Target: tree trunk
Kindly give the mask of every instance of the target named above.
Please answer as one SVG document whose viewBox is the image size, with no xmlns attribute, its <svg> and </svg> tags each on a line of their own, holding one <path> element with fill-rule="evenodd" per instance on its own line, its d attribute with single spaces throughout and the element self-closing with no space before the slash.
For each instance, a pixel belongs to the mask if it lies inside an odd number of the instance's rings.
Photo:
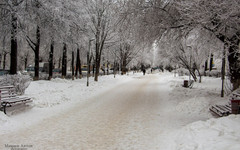
<svg viewBox="0 0 240 150">
<path fill-rule="evenodd" d="M 224 46 L 224 47 L 222 59 L 222 67 L 221 72 L 222 78 L 221 76 L 222 82 L 222 88 L 221 93 L 221 97 L 224 97 L 224 87 L 225 73 L 225 68 L 226 60 L 225 59 L 226 55 L 225 57 L 226 52 L 227 51 L 225 51 L 227 46 L 226 45 L 225 43 Z"/>
<path fill-rule="evenodd" d="M 1 70 L 2 58 L 2 54 L 0 52 L 0 68 Z"/>
<path fill-rule="evenodd" d="M 64 44 L 63 51 L 62 64 L 62 78 L 65 78 L 67 74 L 67 48 L 65 42 Z"/>
<path fill-rule="evenodd" d="M 74 66 L 74 51 L 72 51 L 72 80 L 74 80 L 74 69 L 75 71 Z"/>
<path fill-rule="evenodd" d="M 122 59 L 122 66 L 121 64 L 122 68 L 121 71 L 122 69 L 122 75 L 125 75 L 127 71 L 127 66 L 126 68 L 127 64 L 127 61 L 125 55 L 125 53 Z"/>
<path fill-rule="evenodd" d="M 239 47 L 238 48 L 239 42 L 239 41 L 238 39 L 235 43 L 235 40 L 230 41 L 232 42 L 229 48 L 229 53 L 228 57 L 230 73 L 231 77 L 231 82 L 233 86 L 233 90 L 235 90 L 240 87 L 240 63 L 239 59 L 240 55 L 238 51 Z"/>
<path fill-rule="evenodd" d="M 26 70 L 28 62 L 28 57 L 27 55 L 24 59 L 24 64 L 25 70 Z"/>
<path fill-rule="evenodd" d="M 60 57 L 58 61 L 58 68 L 61 68 L 62 57 Z"/>
<path fill-rule="evenodd" d="M 79 76 L 80 80 L 82 77 L 81 66 L 80 55 L 80 51 L 78 47 L 77 52 L 76 66 L 75 77 L 78 78 L 78 74 L 79 72 Z"/>
<path fill-rule="evenodd" d="M 35 48 L 35 68 L 34 66 L 35 70 L 35 73 L 34 80 L 38 80 L 39 78 L 39 56 L 40 42 L 40 28 L 41 27 L 37 26 L 36 37 L 37 40 Z"/>
<path fill-rule="evenodd" d="M 12 22 L 11 26 L 12 24 L 11 28 L 12 26 L 11 33 L 11 51 L 10 66 L 10 73 L 11 75 L 16 74 L 17 74 L 17 50 L 18 52 L 17 46 L 18 48 L 17 43 L 17 36 L 16 38 L 17 32 L 17 18 L 15 13 L 13 13 L 12 16 L 12 20 L 11 24 Z"/>
<path fill-rule="evenodd" d="M 209 71 L 212 71 L 213 63 L 213 54 L 211 54 L 209 67 Z"/>
<path fill-rule="evenodd" d="M 96 50 L 95 63 L 96 67 L 94 81 L 96 81 L 97 83 L 98 79 L 100 66 L 100 59 L 101 57 L 100 52 L 99 48 L 100 50 L 100 44 L 98 42 L 98 38 L 96 38 Z"/>
<path fill-rule="evenodd" d="M 204 76 L 206 76 L 206 72 L 208 69 L 208 60 L 205 61 Z"/>
<path fill-rule="evenodd" d="M 109 62 L 107 60 L 107 75 L 109 75 Z"/>
<path fill-rule="evenodd" d="M 202 80 L 202 76 L 198 68 L 196 68 L 197 71 L 199 75 L 199 82 L 200 84 Z"/>
<path fill-rule="evenodd" d="M 54 43 L 52 40 L 49 54 L 49 79 L 50 81 L 53 75 L 53 59 L 54 47 Z"/>
<path fill-rule="evenodd" d="M 114 59 L 114 64 L 113 68 L 114 78 L 116 77 L 116 63 Z"/>
<path fill-rule="evenodd" d="M 76 62 L 76 66 L 75 77 L 78 78 L 79 64 L 79 49 L 77 49 L 77 55 Z"/>
<path fill-rule="evenodd" d="M 96 65 L 95 76 L 94 81 L 96 81 L 97 83 L 99 74 L 100 64 L 100 58 L 97 58 L 100 56 L 97 56 L 96 59 L 95 63 Z"/>
<path fill-rule="evenodd" d="M 5 70 L 6 64 L 6 57 L 8 53 L 4 52 L 3 57 L 3 70 Z"/>
<path fill-rule="evenodd" d="M 87 54 L 87 67 L 88 65 L 87 69 L 88 67 L 87 73 L 88 71 L 88 77 L 92 76 L 91 75 L 90 72 L 91 74 L 91 68 L 90 70 L 91 64 L 91 60 L 90 56 L 91 58 L 90 54 L 91 55 L 88 51 Z"/>
<path fill-rule="evenodd" d="M 95 58 L 96 60 L 95 59 L 96 64 L 95 62 L 96 67 L 95 76 L 94 80 L 97 81 L 98 81 L 99 71 L 101 63 L 101 58 L 104 45 L 107 35 L 108 34 L 104 32 L 105 30 L 104 28 L 102 32 L 99 31 L 99 29 L 96 33 L 95 39 L 96 43 L 95 45 L 96 47 L 95 46 L 96 50 L 96 54 Z M 100 24 L 100 23 L 99 21 L 97 27 L 101 27 Z"/>
<path fill-rule="evenodd" d="M 83 75 L 82 74 L 81 62 L 81 58 L 80 51 L 79 49 L 79 61 L 78 59 L 79 63 L 79 71 L 80 79 L 81 79 Z"/>
<path fill-rule="evenodd" d="M 35 73 L 34 80 L 38 80 L 39 78 L 39 51 L 37 52 L 35 52 L 35 65 L 34 69 Z"/>
</svg>

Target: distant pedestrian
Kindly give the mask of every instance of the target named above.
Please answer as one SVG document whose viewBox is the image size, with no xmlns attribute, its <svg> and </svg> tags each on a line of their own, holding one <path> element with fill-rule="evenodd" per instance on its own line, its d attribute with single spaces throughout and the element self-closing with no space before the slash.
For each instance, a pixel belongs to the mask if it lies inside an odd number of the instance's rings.
<svg viewBox="0 0 240 150">
<path fill-rule="evenodd" d="M 143 69 L 143 75 L 145 75 L 146 71 L 147 70 Z"/>
<path fill-rule="evenodd" d="M 153 70 L 151 67 L 151 74 Z"/>
</svg>

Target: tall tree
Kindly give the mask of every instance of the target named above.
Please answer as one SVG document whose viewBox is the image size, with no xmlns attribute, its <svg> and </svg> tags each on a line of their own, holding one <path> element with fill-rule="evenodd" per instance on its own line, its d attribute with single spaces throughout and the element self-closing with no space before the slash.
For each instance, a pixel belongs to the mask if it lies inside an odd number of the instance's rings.
<svg viewBox="0 0 240 150">
<path fill-rule="evenodd" d="M 75 69 L 74 62 L 74 51 L 72 51 L 72 80 L 74 80 L 74 73 Z"/>
<path fill-rule="evenodd" d="M 78 77 L 78 71 L 79 73 L 79 77 L 81 80 L 82 76 L 81 65 L 80 54 L 80 50 L 78 47 L 77 52 L 76 64 L 76 68 L 75 75 L 77 79 Z"/>
<path fill-rule="evenodd" d="M 38 80 L 39 78 L 39 59 L 40 43 L 40 39 L 41 35 L 40 32 L 40 28 L 38 25 L 36 28 L 36 42 L 35 42 L 28 36 L 26 36 L 26 39 L 29 45 L 33 51 L 35 55 L 35 63 L 34 70 L 35 74 L 34 76 L 34 80 Z"/>
<path fill-rule="evenodd" d="M 87 14 L 89 15 L 88 20 L 89 24 L 90 36 L 94 36 L 95 48 L 95 67 L 96 67 L 94 80 L 98 82 L 99 71 L 101 63 L 101 59 L 104 47 L 106 43 L 109 39 L 113 30 L 117 22 L 115 17 L 114 19 L 114 15 L 116 15 L 113 10 L 114 2 L 110 0 L 85 0 L 86 10 Z M 88 40 L 91 41 L 92 39 Z"/>
<path fill-rule="evenodd" d="M 49 79 L 50 81 L 53 75 L 53 69 L 52 71 L 53 67 L 53 58 L 54 48 L 54 44 L 53 40 L 52 40 L 50 48 L 49 57 Z"/>
<path fill-rule="evenodd" d="M 15 74 L 17 73 L 18 47 L 18 43 L 17 39 L 18 37 L 19 25 L 18 16 L 22 16 L 18 14 L 21 10 L 22 5 L 24 0 L 14 0 L 8 1 L 10 0 L 4 0 L 6 1 L 1 1 L 0 6 L 0 14 L 1 20 L 0 22 L 2 26 L 1 30 L 5 32 L 6 31 L 10 31 L 11 43 L 10 42 L 11 47 L 10 60 L 10 74 Z M 4 33 L 3 35 L 5 36 Z"/>
<path fill-rule="evenodd" d="M 67 46 L 65 42 L 63 48 L 62 64 L 62 78 L 65 78 L 67 74 Z"/>
<path fill-rule="evenodd" d="M 26 7 L 25 5 L 26 10 L 25 23 L 27 27 L 26 28 L 26 40 L 31 49 L 33 50 L 35 58 L 34 59 L 35 64 L 34 69 L 34 80 L 38 80 L 39 78 L 39 72 L 40 50 L 41 32 L 43 21 L 45 19 L 46 9 L 44 5 L 43 4 L 43 0 L 35 0 L 33 1 L 26 1 Z"/>
</svg>

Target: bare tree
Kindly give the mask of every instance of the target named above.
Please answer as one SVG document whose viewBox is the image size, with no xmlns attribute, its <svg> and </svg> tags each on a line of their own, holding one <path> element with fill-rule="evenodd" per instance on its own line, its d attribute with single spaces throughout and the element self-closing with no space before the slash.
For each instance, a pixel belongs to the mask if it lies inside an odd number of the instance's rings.
<svg viewBox="0 0 240 150">
<path fill-rule="evenodd" d="M 113 30 L 117 22 L 116 23 L 116 18 L 114 18 L 115 13 L 114 15 L 113 6 L 114 2 L 110 0 L 85 0 L 86 10 L 89 16 L 89 18 L 88 18 L 90 23 L 88 24 L 90 31 L 90 35 L 94 35 L 95 49 L 95 67 L 96 67 L 94 80 L 98 82 L 99 71 L 101 63 L 101 58 L 105 44 L 109 37 L 111 37 L 111 33 Z"/>
<path fill-rule="evenodd" d="M 214 0 L 210 1 L 206 0 L 188 0 L 186 1 L 180 1 L 176 4 L 178 4 L 178 10 L 182 20 L 180 21 L 186 28 L 191 29 L 199 26 L 207 30 L 216 36 L 214 37 L 217 38 L 223 42 L 225 46 L 224 47 L 223 58 L 225 58 L 225 52 L 228 56 L 229 66 L 230 71 L 231 81 L 233 85 L 233 90 L 240 86 L 240 64 L 239 57 L 240 25 L 240 21 L 239 12 L 240 0 L 223 1 L 225 0 Z"/>
<path fill-rule="evenodd" d="M 11 0 L 4 0 L 6 1 L 1 1 L 0 6 L 1 12 L 0 10 L 1 18 L 4 18 L 1 23 L 5 28 L 4 30 L 10 31 L 11 39 L 11 51 L 10 56 L 11 54 L 10 61 L 10 74 L 16 74 L 17 72 L 17 61 L 18 47 L 17 43 L 18 29 L 18 13 L 24 0 L 15 0 L 9 1 Z"/>
</svg>

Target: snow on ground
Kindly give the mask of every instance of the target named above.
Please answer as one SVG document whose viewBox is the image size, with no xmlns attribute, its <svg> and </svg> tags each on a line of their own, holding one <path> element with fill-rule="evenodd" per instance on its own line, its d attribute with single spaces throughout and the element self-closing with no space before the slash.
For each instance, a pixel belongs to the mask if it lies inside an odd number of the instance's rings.
<svg viewBox="0 0 240 150">
<path fill-rule="evenodd" d="M 38 81 L 33 81 L 27 89 L 24 96 L 32 98 L 33 102 L 29 107 L 19 113 L 20 112 L 10 112 L 7 116 L 2 112 L 0 112 L 0 135 L 13 131 L 15 131 L 21 128 L 25 128 L 29 126 L 39 122 L 47 118 L 55 115 L 62 111 L 74 106 L 75 103 L 84 102 L 89 98 L 99 94 L 119 84 L 122 84 L 131 80 L 130 76 L 124 76 L 116 75 L 116 79 L 112 74 L 108 76 L 100 76 L 98 82 L 94 82 L 92 76 L 89 80 L 89 87 L 86 86 L 86 78 L 81 79 L 77 79 L 73 81 L 71 80 L 61 79 L 57 78 L 50 81 L 46 81 L 42 80 Z M 135 74 L 135 77 L 140 76 L 140 74 Z"/>
<path fill-rule="evenodd" d="M 216 78 L 204 77 L 202 83 L 194 83 L 193 89 L 182 88 L 183 80 L 189 78 L 185 76 L 179 76 L 175 77 L 172 73 L 166 73 L 159 73 L 153 76 L 158 78 L 157 84 L 163 84 L 159 88 L 155 90 L 155 95 L 158 95 L 157 90 L 161 93 L 162 102 L 156 103 L 162 105 L 157 115 L 148 113 L 144 114 L 149 122 L 144 122 L 144 125 L 135 125 L 141 121 L 137 119 L 142 117 L 141 114 L 133 113 L 132 124 L 135 126 L 127 126 L 130 130 L 122 130 L 127 132 L 122 141 L 119 138 L 119 149 L 129 149 L 124 144 L 132 137 L 140 136 L 144 137 L 147 132 L 139 133 L 136 131 L 146 125 L 151 125 L 156 129 L 144 129 L 151 131 L 154 135 L 158 133 L 158 136 L 145 140 L 152 140 L 151 143 L 155 143 L 147 149 L 181 150 L 231 150 L 240 150 L 240 136 L 238 132 L 240 131 L 240 115 L 231 115 L 227 117 L 218 118 L 212 115 L 209 110 L 210 105 L 215 104 L 221 104 L 228 103 L 229 97 L 220 98 L 221 82 L 220 78 Z M 108 90 L 129 81 L 133 81 L 146 78 L 140 73 L 133 74 L 131 73 L 127 76 L 118 76 L 114 79 L 112 75 L 99 77 L 99 82 L 94 82 L 91 77 L 90 86 L 86 88 L 86 79 L 73 80 L 54 79 L 50 81 L 42 81 L 32 82 L 26 91 L 25 96 L 31 97 L 33 100 L 32 108 L 28 109 L 23 112 L 7 116 L 0 112 L 0 135 L 18 131 L 22 128 L 27 128 L 44 120 L 60 113 L 65 110 L 73 108 L 75 104 L 80 104 L 91 98 Z M 132 149 L 146 149 L 144 142 L 139 144 L 140 141 L 135 141 L 132 139 L 131 145 Z M 113 122 L 123 123 L 116 118 Z M 86 121 L 92 122 L 91 118 L 86 118 Z M 154 89 L 148 87 L 149 92 Z M 155 99 L 154 95 L 148 97 Z M 123 114 L 115 114 L 120 117 Z M 159 130 L 158 126 L 161 126 L 162 130 Z M 117 133 L 120 135 L 124 135 L 124 133 Z M 107 117 L 110 114 L 103 114 Z M 141 105 L 137 103 L 141 110 Z M 113 109 L 118 106 L 113 105 Z M 150 100 L 153 104 L 156 102 Z M 115 104 L 121 104 L 120 101 Z M 154 83 L 149 84 L 154 86 Z M 146 75 L 147 77 L 152 75 Z M 130 131 L 133 133 L 127 133 Z"/>
<path fill-rule="evenodd" d="M 179 129 L 172 131 L 169 136 L 169 140 L 174 141 L 169 149 L 184 150 L 216 150 L 214 149 L 223 150 L 240 150 L 240 135 L 237 133 L 240 129 L 240 115 L 232 115 L 225 117 L 220 118 L 214 117 L 212 113 L 209 112 L 209 107 L 214 104 L 225 104 L 229 102 L 230 97 L 226 96 L 225 98 L 220 98 L 221 84 L 221 78 L 216 78 L 204 77 L 202 83 L 194 83 L 193 89 L 184 88 L 180 87 L 184 80 L 188 79 L 188 77 L 179 77 L 172 80 L 171 79 L 173 91 L 170 97 L 171 101 L 175 101 L 174 102 L 176 106 L 175 109 L 178 114 L 183 114 L 191 120 L 198 118 L 200 120 L 186 125 Z"/>
<path fill-rule="evenodd" d="M 240 137 L 239 133 L 240 127 L 240 116 L 238 115 L 230 115 L 230 116 L 217 119 L 210 119 L 206 121 L 201 121 L 195 122 L 184 127 L 178 131 L 177 131 L 176 135 L 174 139 L 176 143 L 176 149 L 181 150 L 217 150 L 215 149 L 222 150 L 239 150 L 240 148 Z"/>
<path fill-rule="evenodd" d="M 220 78 L 203 77 L 203 79 L 202 83 L 195 82 L 192 89 L 186 88 L 182 88 L 183 80 L 187 80 L 189 78 L 185 76 L 181 76 L 183 77 L 178 77 L 171 80 L 172 84 L 173 91 L 170 96 L 172 100 L 176 102 L 176 110 L 179 112 L 183 112 L 188 115 L 197 115 L 204 116 L 210 118 L 212 117 L 212 115 L 209 111 L 209 106 L 213 105 L 214 104 L 225 104 L 229 102 L 229 100 L 228 102 L 229 97 L 221 98 L 220 96 L 221 86 L 221 82 Z"/>
</svg>

